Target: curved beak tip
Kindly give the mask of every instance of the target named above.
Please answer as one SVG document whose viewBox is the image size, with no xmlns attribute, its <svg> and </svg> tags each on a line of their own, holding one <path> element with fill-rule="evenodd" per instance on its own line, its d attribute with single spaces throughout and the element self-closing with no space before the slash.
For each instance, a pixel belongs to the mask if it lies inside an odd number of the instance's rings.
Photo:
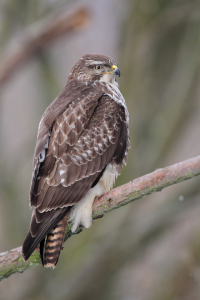
<svg viewBox="0 0 200 300">
<path fill-rule="evenodd" d="M 114 76 L 115 75 L 118 75 L 120 78 L 120 73 L 121 75 L 120 70 L 118 67 L 113 71 Z"/>
</svg>

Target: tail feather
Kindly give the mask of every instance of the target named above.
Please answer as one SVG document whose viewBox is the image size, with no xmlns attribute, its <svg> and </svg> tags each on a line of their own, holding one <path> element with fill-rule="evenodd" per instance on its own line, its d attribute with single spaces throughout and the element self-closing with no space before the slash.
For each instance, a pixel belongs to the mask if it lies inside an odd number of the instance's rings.
<svg viewBox="0 0 200 300">
<path fill-rule="evenodd" d="M 69 213 L 67 213 L 63 219 L 48 233 L 46 240 L 46 244 L 44 254 L 44 267 L 50 267 L 55 268 L 56 265 L 58 261 L 64 240 L 65 234 L 66 229 L 69 217 Z"/>
<path fill-rule="evenodd" d="M 32 228 L 30 228 L 24 241 L 22 247 L 22 255 L 25 261 L 28 259 L 39 243 L 40 243 L 40 254 L 42 262 L 43 264 L 43 251 L 45 238 L 52 229 L 53 228 L 55 228 L 56 224 L 60 222 L 63 219 L 65 219 L 65 215 L 68 215 L 70 210 L 68 207 L 67 209 L 58 215 L 57 215 L 56 211 L 54 212 L 55 216 L 52 213 L 51 219 L 46 222 L 46 221 L 37 224 L 39 228 L 38 233 L 36 236 L 32 236 L 31 229 Z M 34 215 L 33 213 L 33 217 L 34 219 Z M 51 213 L 53 212 L 48 212 Z"/>
</svg>

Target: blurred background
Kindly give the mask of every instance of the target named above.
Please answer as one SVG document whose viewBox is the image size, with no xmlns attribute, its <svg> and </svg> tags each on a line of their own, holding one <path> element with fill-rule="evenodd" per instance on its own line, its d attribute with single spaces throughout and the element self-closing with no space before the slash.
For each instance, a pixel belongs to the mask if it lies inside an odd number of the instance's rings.
<svg viewBox="0 0 200 300">
<path fill-rule="evenodd" d="M 100 53 L 116 58 L 121 71 L 121 76 L 119 80 L 120 89 L 126 100 L 130 115 L 130 133 L 131 145 L 128 162 L 116 184 L 120 185 L 156 169 L 199 155 L 200 145 L 200 2 L 196 0 L 104 0 L 98 1 L 86 0 L 78 1 L 56 0 L 1 0 L 0 5 L 0 76 L 0 106 L 0 253 L 21 245 L 28 230 L 31 214 L 29 207 L 29 191 L 32 169 L 32 161 L 39 121 L 45 109 L 64 87 L 70 69 L 84 53 Z M 69 239 L 65 244 L 56 270 L 45 270 L 40 266 L 28 269 L 24 274 L 15 274 L 0 283 L 0 299 L 31 300 L 39 299 L 102 300 L 200 300 L 200 178 L 198 177 L 165 189 L 161 192 L 139 200 L 108 214 L 102 219 L 95 221 L 92 227 Z M 85 13 L 86 22 L 44 46 L 44 39 L 34 53 L 32 44 L 27 50 L 29 54 L 25 60 L 16 66 L 14 61 L 6 77 L 4 76 L 12 56 L 27 40 L 33 34 L 37 35 L 41 25 L 51 16 L 53 24 L 62 13 L 78 10 L 81 6 Z"/>
</svg>

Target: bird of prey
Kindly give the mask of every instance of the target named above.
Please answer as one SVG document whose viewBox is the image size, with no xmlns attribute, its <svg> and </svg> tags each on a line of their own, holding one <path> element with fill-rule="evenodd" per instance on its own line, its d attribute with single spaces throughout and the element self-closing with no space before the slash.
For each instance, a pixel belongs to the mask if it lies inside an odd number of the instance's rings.
<svg viewBox="0 0 200 300">
<path fill-rule="evenodd" d="M 70 221 L 72 233 L 81 225 L 87 228 L 92 225 L 92 207 L 95 197 L 103 194 L 111 189 L 116 177 L 120 174 L 123 164 L 126 164 L 129 145 L 129 116 L 125 101 L 119 89 L 116 80 L 116 75 L 120 75 L 120 71 L 115 60 L 105 55 L 99 54 L 87 54 L 78 60 L 69 74 L 67 82 L 64 88 L 58 96 L 49 106 L 44 113 L 40 122 L 34 156 L 32 180 L 30 190 L 30 204 L 33 208 L 30 227 L 22 247 L 23 258 L 27 260 L 39 243 L 40 245 L 40 256 L 44 267 L 55 267 L 58 261 L 64 238 L 67 225 Z"/>
</svg>

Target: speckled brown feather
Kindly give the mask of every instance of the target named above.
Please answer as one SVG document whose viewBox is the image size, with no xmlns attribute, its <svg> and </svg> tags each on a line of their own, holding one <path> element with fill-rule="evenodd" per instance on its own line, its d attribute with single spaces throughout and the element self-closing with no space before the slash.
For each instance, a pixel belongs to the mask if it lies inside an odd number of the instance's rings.
<svg viewBox="0 0 200 300">
<path fill-rule="evenodd" d="M 79 202 L 86 194 L 90 188 L 97 184 L 103 173 L 106 167 L 110 163 L 114 163 L 118 169 L 117 172 L 120 173 L 123 163 L 127 161 L 127 149 L 129 146 L 127 115 L 126 107 L 120 102 L 123 97 L 110 90 L 104 83 L 90 84 L 75 79 L 73 75 L 76 69 L 72 69 L 67 84 L 61 93 L 51 104 L 46 110 L 39 125 L 38 135 L 34 158 L 32 182 L 30 192 L 30 202 L 34 209 L 32 216 L 30 228 L 23 245 L 23 256 L 26 261 L 37 245 L 47 237 L 46 242 L 46 249 L 44 255 L 44 264 L 54 266 L 57 262 L 62 244 L 67 219 L 70 212 L 71 206 Z M 84 66 L 84 61 L 80 60 L 76 65 L 80 64 Z M 113 61 L 108 58 L 107 63 L 113 64 Z M 112 99 L 110 92 L 113 92 L 115 99 Z M 59 232 L 59 242 L 56 237 Z M 51 243 L 54 248 L 49 248 Z M 52 254 L 52 261 L 49 260 Z M 58 231 L 62 228 L 62 233 Z"/>
<path fill-rule="evenodd" d="M 49 166 L 46 162 L 42 163 L 38 175 L 40 179 L 36 183 L 33 192 L 33 196 L 32 203 L 40 213 L 57 208 L 77 203 L 80 199 L 79 194 L 72 196 L 71 192 L 75 192 L 80 188 L 86 186 L 86 191 L 90 188 L 97 176 L 113 158 L 120 160 L 118 157 L 123 157 L 122 153 L 117 154 L 120 146 L 115 142 L 121 137 L 121 132 L 125 126 L 125 118 L 123 108 L 118 106 L 113 100 L 106 96 L 102 96 L 97 106 L 89 122 L 86 127 L 84 123 L 86 118 L 83 118 L 82 125 L 85 129 L 80 135 L 76 134 L 73 140 L 69 140 L 65 135 L 63 131 L 63 123 L 68 122 L 69 118 L 63 117 L 68 113 L 65 111 L 62 116 L 58 117 L 53 126 L 46 157 L 51 156 L 55 162 L 50 173 Z M 72 125 L 76 131 L 77 118 L 73 118 Z M 68 109 L 76 109 L 76 102 Z M 59 141 L 57 135 L 61 136 Z M 123 138 L 126 140 L 126 133 Z"/>
<path fill-rule="evenodd" d="M 30 205 L 35 206 L 32 200 L 32 194 L 38 174 L 38 168 L 41 166 L 38 163 L 41 153 L 45 147 L 51 133 L 51 129 L 54 124 L 55 120 L 67 109 L 69 105 L 75 101 L 86 104 L 84 106 L 85 109 L 81 118 L 84 122 L 88 121 L 83 119 L 89 115 L 85 114 L 87 108 L 85 107 L 88 102 L 94 103 L 92 102 L 97 102 L 100 97 L 102 96 L 103 92 L 99 89 L 95 88 L 91 86 L 88 86 L 83 82 L 73 79 L 74 80 L 69 80 L 63 90 L 53 102 L 49 106 L 45 111 L 43 115 L 39 126 L 36 146 L 34 155 L 33 168 L 33 172 L 31 185 L 30 192 Z M 79 119 L 79 115 L 82 111 L 82 107 L 79 108 L 77 107 L 76 113 Z M 70 129 L 69 135 L 73 135 L 74 131 Z M 67 113 L 70 114 L 71 110 Z M 59 133 L 57 138 L 59 139 Z M 77 124 L 78 129 L 79 124 Z"/>
<path fill-rule="evenodd" d="M 61 145 L 57 142 L 58 130 L 64 134 L 62 131 L 63 118 L 59 117 L 55 122 L 53 126 L 49 143 L 49 147 L 46 154 L 46 158 L 51 155 L 55 163 L 50 173 L 48 164 L 42 163 L 38 174 L 39 180 L 36 180 L 31 200 L 36 209 L 33 215 L 30 228 L 32 235 L 36 237 L 49 220 L 54 218 L 54 213 L 57 217 L 57 210 L 74 204 L 81 200 L 92 186 L 99 174 L 112 159 L 121 163 L 120 168 L 122 167 L 122 160 L 124 156 L 124 152 L 119 151 L 120 147 L 120 140 L 121 132 L 125 130 L 124 140 L 126 141 L 127 130 L 123 129 L 126 127 L 125 120 L 125 116 L 123 107 L 119 107 L 116 103 L 107 96 L 102 96 L 99 101 L 99 105 L 95 109 L 89 123 L 79 137 L 78 141 L 74 147 L 69 147 L 68 151 L 57 150 L 62 146 L 66 149 L 69 146 L 67 138 Z M 69 158 L 66 162 L 66 154 Z M 84 154 L 88 154 L 86 158 Z M 59 145 L 56 147 L 53 145 Z"/>
</svg>

